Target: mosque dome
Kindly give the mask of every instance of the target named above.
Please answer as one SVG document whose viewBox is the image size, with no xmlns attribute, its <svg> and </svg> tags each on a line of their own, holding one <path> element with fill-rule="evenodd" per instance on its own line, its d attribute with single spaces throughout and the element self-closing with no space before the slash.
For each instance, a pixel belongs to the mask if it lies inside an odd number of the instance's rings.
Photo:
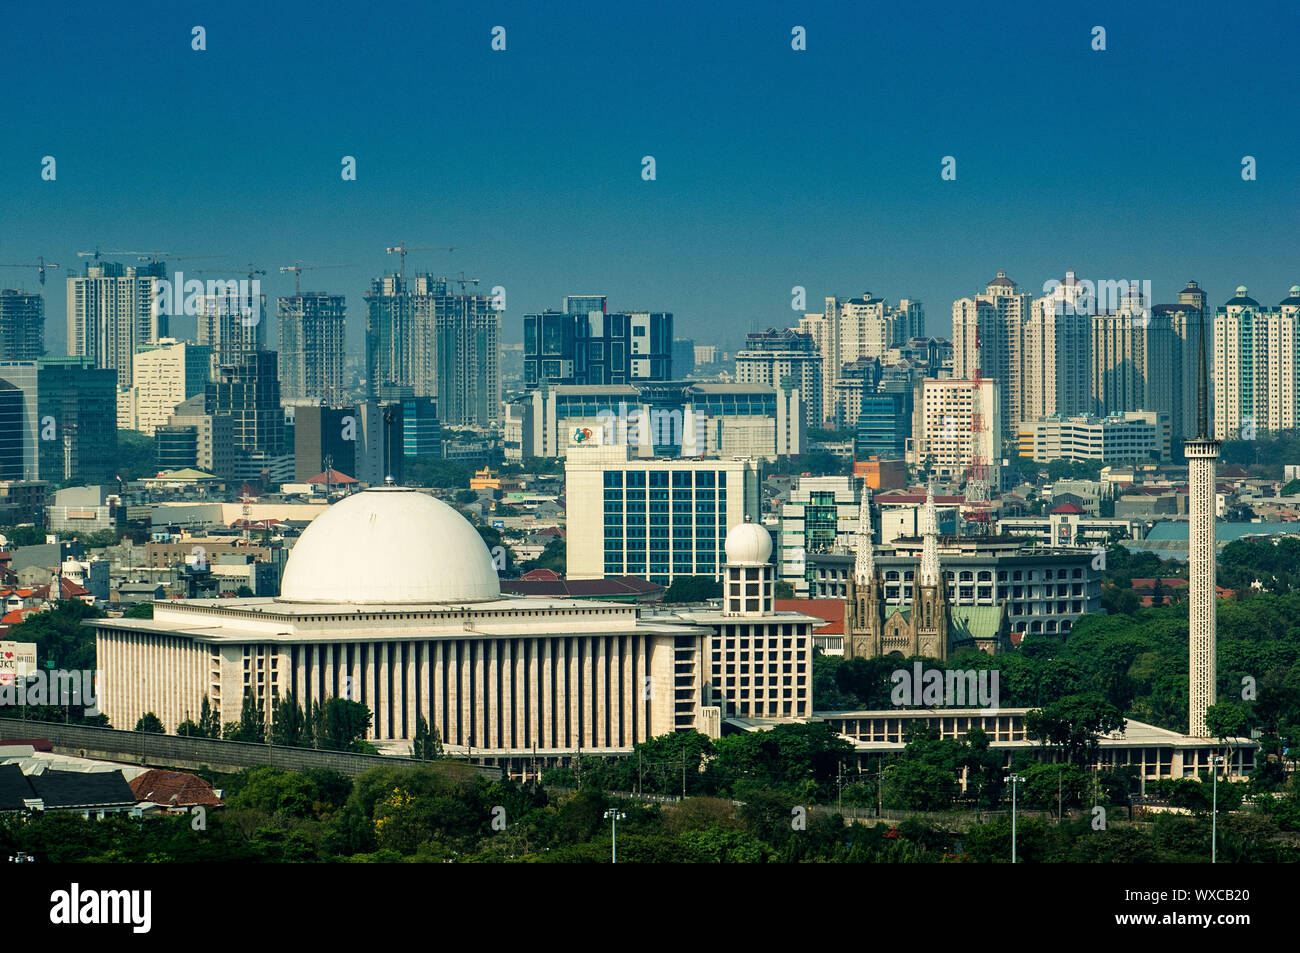
<svg viewBox="0 0 1300 953">
<path fill-rule="evenodd" d="M 741 565 L 762 565 L 767 563 L 772 552 L 772 540 L 769 531 L 761 525 L 748 521 L 734 526 L 728 531 L 724 545 L 727 563 Z"/>
<path fill-rule="evenodd" d="M 283 577 L 279 601 L 384 605 L 475 602 L 500 598 L 499 579 L 487 546 L 475 528 L 451 506 L 417 490 L 390 486 L 366 490 L 348 497 L 329 507 L 308 526 L 290 553 Z"/>
</svg>

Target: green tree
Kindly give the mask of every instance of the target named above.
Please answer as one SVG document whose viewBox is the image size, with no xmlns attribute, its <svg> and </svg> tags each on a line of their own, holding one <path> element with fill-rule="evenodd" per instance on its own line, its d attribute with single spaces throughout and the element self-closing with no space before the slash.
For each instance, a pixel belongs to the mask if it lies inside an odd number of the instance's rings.
<svg viewBox="0 0 1300 953">
<path fill-rule="evenodd" d="M 442 757 L 443 753 L 442 743 L 436 725 L 431 729 L 423 715 L 417 713 L 416 726 L 413 742 L 412 757 L 421 760 L 436 760 Z"/>
<path fill-rule="evenodd" d="M 152 603 L 140 603 L 133 606 L 122 614 L 124 618 L 143 619 L 152 619 L 154 614 L 154 607 Z"/>
<path fill-rule="evenodd" d="M 214 739 L 220 739 L 222 735 L 220 718 L 219 713 L 212 706 L 207 695 L 205 693 L 202 698 L 198 728 L 198 734 L 203 737 Z"/>
<path fill-rule="evenodd" d="M 1240 737 L 1246 729 L 1248 719 L 1245 709 L 1237 702 L 1225 702 L 1208 706 L 1206 710 L 1206 725 L 1212 736 L 1225 743 L 1228 738 Z"/>
<path fill-rule="evenodd" d="M 254 591 L 246 585 L 240 585 L 235 592 L 235 598 L 253 598 L 255 595 Z"/>
<path fill-rule="evenodd" d="M 1088 692 L 1070 695 L 1028 713 L 1025 719 L 1025 729 L 1027 738 L 1056 746 L 1063 754 L 1067 762 L 1086 767 L 1095 762 L 1101 735 L 1124 729 L 1125 721 L 1119 710 L 1098 693 Z"/>
<path fill-rule="evenodd" d="M 456 502 L 463 505 L 477 502 L 479 498 L 479 492 L 469 489 L 457 490 L 453 497 Z"/>
<path fill-rule="evenodd" d="M 160 719 L 152 712 L 146 712 L 137 722 L 134 730 L 138 732 L 143 732 L 165 734 L 165 729 Z"/>
<path fill-rule="evenodd" d="M 264 706 L 260 696 L 256 696 L 252 693 L 245 693 L 242 702 L 237 741 L 249 743 L 262 744 L 266 743 L 266 720 Z"/>
<path fill-rule="evenodd" d="M 791 599 L 795 598 L 795 591 L 793 585 L 784 580 L 776 580 L 774 584 L 774 599 Z"/>
<path fill-rule="evenodd" d="M 676 576 L 666 590 L 662 602 L 669 604 L 700 603 L 712 598 L 719 598 L 722 594 L 722 583 L 709 576 Z"/>
<path fill-rule="evenodd" d="M 302 706 L 291 696 L 287 695 L 278 699 L 273 707 L 271 734 L 273 744 L 292 747 L 303 747 L 309 743 L 308 725 Z"/>
<path fill-rule="evenodd" d="M 363 704 L 340 698 L 330 698 L 323 707 L 324 735 L 323 747 L 335 750 L 352 751 L 364 750 L 361 745 L 370 726 L 372 716 L 369 708 Z"/>
</svg>

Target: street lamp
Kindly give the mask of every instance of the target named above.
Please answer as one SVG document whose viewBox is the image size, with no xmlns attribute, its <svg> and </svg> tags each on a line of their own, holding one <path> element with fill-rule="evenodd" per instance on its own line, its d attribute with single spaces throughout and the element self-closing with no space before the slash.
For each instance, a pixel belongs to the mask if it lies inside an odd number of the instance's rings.
<svg viewBox="0 0 1300 953">
<path fill-rule="evenodd" d="M 616 825 L 618 821 L 626 819 L 626 813 L 610 807 L 604 814 L 604 817 L 611 820 L 611 862 L 616 864 Z"/>
<path fill-rule="evenodd" d="M 1210 756 L 1210 762 L 1213 767 L 1213 780 L 1212 787 L 1213 795 L 1212 818 L 1212 863 L 1217 863 L 1217 784 L 1218 766 L 1224 763 L 1224 758 L 1220 755 Z"/>
<path fill-rule="evenodd" d="M 1005 780 L 1010 782 L 1012 786 L 1012 810 L 1011 814 L 1012 824 L 1012 846 L 1011 861 L 1014 865 L 1017 861 L 1016 813 L 1016 785 L 1025 783 L 1025 778 L 1017 774 L 1011 774 Z"/>
</svg>

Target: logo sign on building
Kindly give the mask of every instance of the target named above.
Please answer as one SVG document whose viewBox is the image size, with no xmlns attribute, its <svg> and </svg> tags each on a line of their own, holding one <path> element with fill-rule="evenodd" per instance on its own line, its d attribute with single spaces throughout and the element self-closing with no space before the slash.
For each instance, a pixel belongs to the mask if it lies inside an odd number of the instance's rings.
<svg viewBox="0 0 1300 953">
<path fill-rule="evenodd" d="M 36 643 L 19 643 L 11 641 L 0 641 L 0 684 L 12 684 L 16 677 L 25 677 L 36 670 Z"/>
<path fill-rule="evenodd" d="M 593 432 L 590 428 L 582 427 L 576 427 L 571 434 L 571 442 L 574 444 L 582 444 L 591 442 L 593 436 Z"/>
</svg>

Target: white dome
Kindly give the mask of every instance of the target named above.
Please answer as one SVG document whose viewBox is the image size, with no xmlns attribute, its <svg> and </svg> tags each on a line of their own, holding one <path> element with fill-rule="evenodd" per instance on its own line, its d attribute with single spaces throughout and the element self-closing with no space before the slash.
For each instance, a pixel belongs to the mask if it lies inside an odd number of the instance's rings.
<svg viewBox="0 0 1300 953">
<path fill-rule="evenodd" d="M 772 551 L 772 540 L 769 531 L 761 525 L 751 522 L 734 525 L 728 532 L 724 546 L 728 564 L 762 565 L 767 563 Z"/>
<path fill-rule="evenodd" d="M 280 601 L 293 602 L 378 604 L 416 604 L 481 601 L 500 598 L 499 580 L 488 548 L 475 528 L 452 507 L 420 491 L 394 487 L 370 489 L 346 498 L 328 508 L 308 526 L 289 555 L 282 582 Z"/>
</svg>

